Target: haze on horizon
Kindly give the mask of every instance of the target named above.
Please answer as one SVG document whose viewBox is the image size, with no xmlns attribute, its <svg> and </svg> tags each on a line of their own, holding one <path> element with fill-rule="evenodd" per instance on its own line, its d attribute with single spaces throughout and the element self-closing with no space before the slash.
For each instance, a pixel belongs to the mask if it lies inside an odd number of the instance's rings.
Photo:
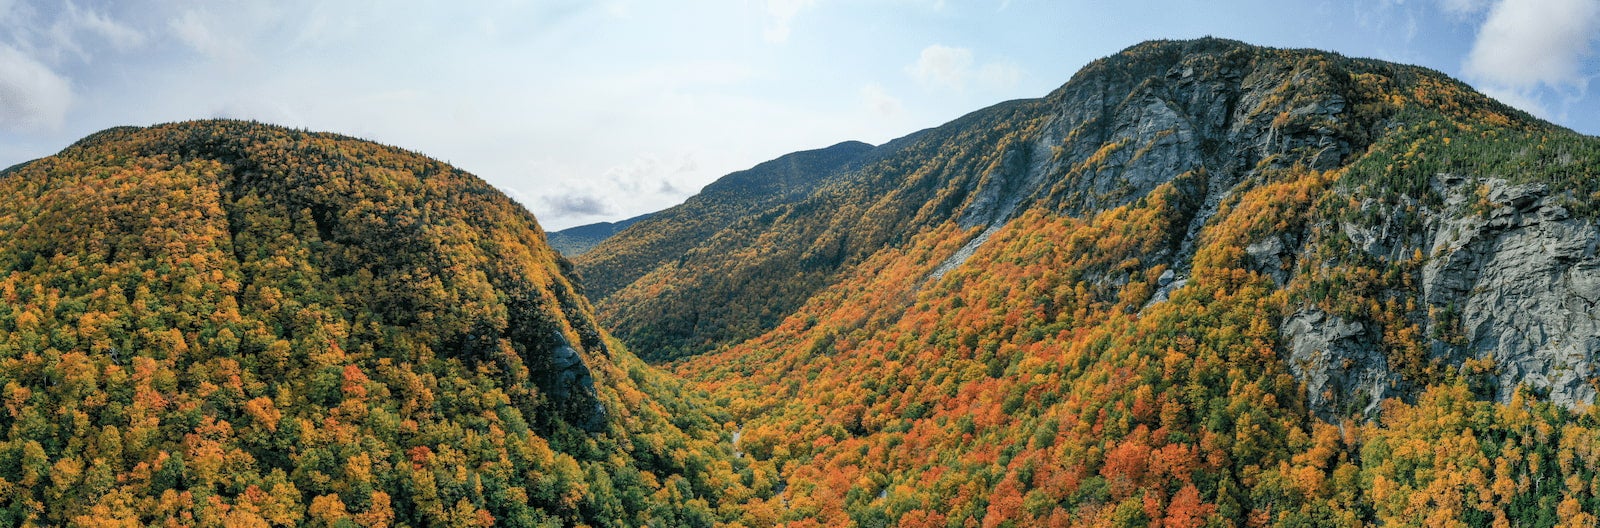
<svg viewBox="0 0 1600 528">
<path fill-rule="evenodd" d="M 674 205 L 719 176 L 789 152 L 855 139 L 877 144 L 1004 100 L 1045 95 L 1088 62 L 1147 39 L 1216 36 L 1269 46 L 1316 48 L 1436 68 L 1516 107 L 1587 134 L 1600 133 L 1600 102 L 1586 91 L 1600 70 L 1593 48 L 1600 33 L 1600 0 L 1357 0 L 1309 3 L 1161 1 L 1137 6 L 1024 0 L 970 2 L 781 0 L 678 3 L 614 1 L 492 2 L 461 9 L 434 3 L 248 1 L 229 4 L 177 1 L 138 5 L 94 1 L 0 0 L 0 168 L 51 154 L 83 136 L 108 127 L 216 117 L 250 119 L 351 135 L 417 150 L 479 175 L 529 207 L 548 230 L 624 218 Z"/>
</svg>

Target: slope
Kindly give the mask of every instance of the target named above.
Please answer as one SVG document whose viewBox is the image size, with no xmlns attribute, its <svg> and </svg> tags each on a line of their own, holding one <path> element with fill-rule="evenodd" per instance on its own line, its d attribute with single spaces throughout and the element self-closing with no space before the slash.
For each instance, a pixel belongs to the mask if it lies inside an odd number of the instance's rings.
<svg viewBox="0 0 1600 528">
<path fill-rule="evenodd" d="M 860 261 L 868 252 L 909 240 L 909 235 L 949 217 L 962 196 L 951 194 L 950 181 L 973 181 L 983 168 L 999 162 L 997 156 L 975 145 L 1012 144 L 1038 113 L 1035 101 L 1001 105 L 963 117 L 955 123 L 902 138 L 872 150 L 845 171 L 821 182 L 813 192 L 774 203 L 744 200 L 729 208 L 732 221 L 700 238 L 674 237 L 676 252 L 663 251 L 642 265 L 621 267 L 643 275 L 629 282 L 609 282 L 598 264 L 624 245 L 655 239 L 649 223 L 633 226 L 576 261 L 586 282 L 600 281 L 593 289 L 602 319 L 624 341 L 644 352 L 644 359 L 656 361 L 697 354 L 717 346 L 753 337 L 773 327 L 814 292 L 836 281 L 841 270 Z M 607 283 L 621 288 L 608 293 Z"/>
<path fill-rule="evenodd" d="M 551 247 L 567 258 L 574 258 L 586 252 L 623 229 L 649 217 L 652 212 L 615 222 L 602 222 L 577 226 L 553 232 L 547 233 L 547 239 Z"/>
<path fill-rule="evenodd" d="M 1197 218 L 1262 159 L 1280 165 L 1302 161 L 1323 169 L 1334 166 L 1369 141 L 1377 120 L 1337 119 L 1353 95 L 1349 73 L 1323 65 L 1297 63 L 1300 57 L 1278 57 L 1262 61 L 1254 49 L 1212 38 L 1178 45 L 1140 47 L 1089 65 L 1062 88 L 1041 99 L 1003 103 L 881 147 L 868 160 L 803 200 L 749 213 L 748 221 L 669 260 L 613 295 L 600 294 L 601 317 L 627 342 L 655 352 L 647 360 L 695 354 L 762 333 L 872 252 L 906 243 L 911 235 L 952 219 L 964 226 L 997 227 L 1018 212 L 1037 206 L 1065 213 L 1091 212 L 1126 203 L 1183 173 L 1199 175 L 1187 180 L 1184 196 L 1196 200 L 1178 214 Z M 1363 69 L 1380 68 L 1417 75 L 1410 69 L 1353 61 Z"/>
<path fill-rule="evenodd" d="M 354 139 L 236 121 L 205 121 L 108 130 L 0 176 L 0 386 L 7 408 L 0 415 L 0 514 L 5 524 L 338 525 L 709 525 L 728 514 L 722 499 L 743 493 L 713 409 L 639 361 L 601 332 L 566 263 L 547 246 L 533 216 L 477 178 L 419 155 Z"/>
<path fill-rule="evenodd" d="M 961 138 L 851 173 L 779 214 L 770 231 L 718 237 L 721 262 L 698 250 L 685 255 L 683 274 L 652 274 L 608 299 L 723 299 L 750 310 L 787 303 L 695 282 L 702 272 L 782 282 L 804 302 L 752 340 L 689 342 L 684 349 L 714 351 L 678 361 L 673 369 L 707 389 L 741 421 L 740 448 L 754 460 L 755 488 L 779 495 L 752 503 L 750 515 L 798 525 L 929 526 L 1529 525 L 1595 522 L 1600 416 L 1593 408 L 1600 239 L 1600 142 L 1536 120 L 1433 71 L 1309 50 L 1279 50 L 1207 39 L 1142 44 L 1088 66 L 1059 90 L 1040 100 L 1005 103 L 917 137 Z M 826 280 L 794 281 L 792 273 L 762 274 L 819 246 L 841 248 Z M 619 335 L 671 336 L 653 320 L 618 311 Z"/>
<path fill-rule="evenodd" d="M 871 144 L 849 141 L 821 149 L 792 153 L 745 170 L 724 176 L 681 204 L 652 214 L 650 218 L 621 231 L 576 259 L 575 263 L 592 298 L 601 303 L 618 289 L 637 280 L 641 276 L 696 247 L 755 211 L 792 202 L 808 195 L 832 176 L 871 149 Z"/>
</svg>

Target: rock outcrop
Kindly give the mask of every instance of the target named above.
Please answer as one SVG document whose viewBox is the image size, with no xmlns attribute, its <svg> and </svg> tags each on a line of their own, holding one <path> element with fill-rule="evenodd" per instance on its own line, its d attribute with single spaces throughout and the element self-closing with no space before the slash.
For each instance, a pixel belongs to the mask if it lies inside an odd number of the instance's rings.
<svg viewBox="0 0 1600 528">
<path fill-rule="evenodd" d="M 1028 214 L 1089 219 L 1117 208 L 1160 199 L 1162 217 L 1146 226 L 1162 235 L 1116 269 L 1089 269 L 1075 279 L 1109 291 L 1138 283 L 1146 307 L 1166 302 L 1194 280 L 1191 262 L 1199 248 L 1216 243 L 1214 215 L 1238 209 L 1250 191 L 1309 175 L 1339 183 L 1304 189 L 1329 198 L 1249 234 L 1227 253 L 1291 299 L 1268 326 L 1279 328 L 1280 353 L 1307 388 L 1309 407 L 1324 418 L 1374 413 L 1381 398 L 1406 398 L 1470 365 L 1477 394 L 1506 400 L 1523 387 L 1567 407 L 1595 401 L 1600 327 L 1594 312 L 1600 297 L 1594 212 L 1580 201 L 1600 198 L 1600 188 L 1583 188 L 1588 147 L 1524 144 L 1518 134 L 1567 134 L 1477 93 L 1433 70 L 1300 50 L 1271 50 L 1218 39 L 1145 43 L 1093 63 L 1046 97 L 1006 102 L 886 144 L 839 164 L 808 196 L 774 192 L 774 201 L 745 200 L 737 221 L 661 252 L 603 294 L 602 314 L 636 350 L 662 350 L 659 361 L 698 354 L 769 332 L 804 303 L 883 249 L 900 247 L 953 222 L 963 239 L 919 283 L 932 284 L 975 258 L 1015 220 Z M 585 274 L 622 266 L 596 264 L 625 243 L 654 243 L 637 225 L 578 261 Z M 1364 290 L 1328 293 L 1356 283 Z"/>
<path fill-rule="evenodd" d="M 1299 164 L 1316 169 L 1334 169 L 1362 142 L 1348 120 L 1348 98 L 1338 90 L 1300 90 L 1305 86 L 1340 86 L 1345 73 L 1336 69 L 1294 68 L 1259 60 L 1253 54 L 1226 41 L 1194 41 L 1172 56 L 1143 63 L 1139 67 L 1156 67 L 1145 77 L 1110 74 L 1127 69 L 1128 65 L 1094 64 L 1047 99 L 1050 113 L 1028 146 L 1007 150 L 998 165 L 976 184 L 957 222 L 963 227 L 999 226 L 1030 205 L 1043 203 L 1067 214 L 1091 214 L 1138 200 L 1163 184 L 1174 183 L 1183 195 L 1188 228 L 1165 253 L 1148 257 L 1178 269 L 1180 287 L 1195 245 L 1195 236 L 1235 185 L 1263 169 Z M 1278 267 L 1268 273 L 1281 285 L 1287 278 L 1292 241 L 1278 240 L 1251 252 Z M 960 264 L 994 232 L 985 230 L 930 276 L 937 278 Z M 1163 300 L 1171 289 L 1163 288 L 1157 295 Z"/>
<path fill-rule="evenodd" d="M 1394 395 L 1398 378 L 1388 368 L 1387 361 L 1378 346 L 1380 336 L 1370 324 L 1347 320 L 1315 308 L 1308 308 L 1287 319 L 1281 330 L 1287 337 L 1286 358 L 1291 372 L 1306 385 L 1308 406 L 1321 417 L 1331 421 L 1356 412 L 1371 416 L 1383 399 Z"/>
<path fill-rule="evenodd" d="M 1594 221 L 1575 218 L 1562 203 L 1569 198 L 1538 184 L 1514 184 L 1502 179 L 1443 174 L 1434 177 L 1430 188 L 1443 202 L 1428 208 L 1418 198 L 1402 197 L 1399 204 L 1386 208 L 1370 198 L 1362 207 L 1376 209 L 1375 221 L 1348 220 L 1339 225 L 1342 233 L 1362 252 L 1382 262 L 1397 262 L 1421 254 L 1418 322 L 1427 337 L 1430 360 L 1457 367 L 1473 359 L 1493 366 L 1488 374 L 1492 396 L 1503 403 L 1521 389 L 1570 408 L 1595 402 L 1600 365 L 1600 260 L 1600 228 Z M 1323 416 L 1340 416 L 1356 409 L 1351 405 L 1394 396 L 1409 398 L 1413 387 L 1390 372 L 1372 321 L 1346 320 L 1314 309 L 1288 317 L 1281 329 L 1293 373 L 1307 385 L 1309 406 Z M 1257 267 L 1283 285 L 1279 262 L 1288 255 L 1277 235 L 1246 248 Z M 1374 407 L 1356 405 L 1366 415 L 1373 415 Z"/>
<path fill-rule="evenodd" d="M 1440 219 L 1423 273 L 1422 291 L 1429 305 L 1460 316 L 1458 343 L 1435 343 L 1435 353 L 1457 362 L 1470 358 L 1492 358 L 1496 369 L 1497 399 L 1507 401 L 1521 385 L 1568 407 L 1593 402 L 1600 349 L 1600 313 L 1595 310 L 1600 298 L 1600 260 L 1595 251 L 1600 242 L 1600 227 L 1592 221 L 1574 219 L 1543 184 L 1512 185 L 1500 179 L 1486 179 L 1473 186 L 1471 180 L 1450 178 L 1448 207 L 1470 211 L 1474 205 L 1493 208 L 1483 214 L 1468 214 Z M 1488 202 L 1467 203 L 1480 194 Z"/>
<path fill-rule="evenodd" d="M 581 356 L 564 337 L 558 336 L 556 342 L 549 352 L 550 368 L 545 371 L 542 385 L 557 408 L 575 425 L 588 432 L 604 431 L 607 412 L 595 393 L 594 380 L 588 367 Z"/>
</svg>

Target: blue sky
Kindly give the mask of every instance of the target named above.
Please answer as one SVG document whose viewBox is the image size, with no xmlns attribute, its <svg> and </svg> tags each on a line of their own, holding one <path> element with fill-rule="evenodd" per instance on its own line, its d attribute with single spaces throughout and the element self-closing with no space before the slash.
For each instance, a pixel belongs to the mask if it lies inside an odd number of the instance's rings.
<svg viewBox="0 0 1600 528">
<path fill-rule="evenodd" d="M 1086 63 L 1147 39 L 1216 36 L 1279 47 L 1307 47 L 1428 66 L 1455 76 L 1504 101 L 1581 132 L 1600 134 L 1600 100 L 1586 91 L 1600 71 L 1595 49 L 1600 31 L 1600 0 L 1351 0 L 1339 2 L 1223 1 L 1106 2 L 853 0 L 372 2 L 364 1 L 120 2 L 0 0 L 0 167 L 54 153 L 78 138 L 106 127 L 216 117 L 246 118 L 353 135 L 424 152 L 481 176 L 525 204 L 551 229 L 630 216 L 674 205 L 717 177 L 788 152 L 854 139 L 879 143 L 1004 100 L 1040 96 L 1061 85 Z"/>
</svg>

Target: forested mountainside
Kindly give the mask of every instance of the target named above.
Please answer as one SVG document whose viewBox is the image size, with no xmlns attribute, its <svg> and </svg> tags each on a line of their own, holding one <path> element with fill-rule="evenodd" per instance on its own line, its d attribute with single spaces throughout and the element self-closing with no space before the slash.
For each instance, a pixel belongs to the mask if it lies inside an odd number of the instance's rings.
<svg viewBox="0 0 1600 528">
<path fill-rule="evenodd" d="M 725 178 L 682 206 L 649 216 L 569 263 L 551 248 L 533 216 L 474 176 L 414 153 L 339 136 L 232 120 L 104 130 L 52 156 L 0 171 L 0 525 L 681 526 L 1592 526 L 1600 522 L 1600 413 L 1594 406 L 1600 338 L 1600 140 L 1544 123 L 1432 70 L 1309 50 L 1282 50 L 1204 39 L 1147 42 L 1091 64 L 1045 98 L 1007 102 L 877 147 L 852 142 L 792 155 Z M 630 353 L 668 362 L 673 376 Z"/>
<path fill-rule="evenodd" d="M 874 150 L 802 200 L 744 210 L 742 219 L 600 300 L 601 318 L 620 336 L 708 390 L 740 423 L 739 449 L 753 462 L 756 496 L 746 517 L 822 526 L 1132 526 L 1591 525 L 1600 506 L 1600 416 L 1594 409 L 1599 289 L 1600 141 L 1534 119 L 1433 70 L 1314 51 L 1269 49 L 1219 39 L 1147 42 L 1091 64 L 1045 98 L 1004 103 Z M 650 231 L 642 222 L 586 254 L 579 267 Z"/>
<path fill-rule="evenodd" d="M 571 278 L 570 266 L 547 246 L 533 215 L 474 176 L 414 153 L 330 134 L 310 133 L 239 121 L 201 121 L 105 131 L 0 176 L 0 484 L 0 525 L 333 526 L 709 526 L 737 515 L 730 507 L 746 494 L 721 428 L 725 417 L 606 336 Z"/>
<path fill-rule="evenodd" d="M 651 215 L 645 214 L 614 222 L 601 222 L 583 225 L 547 233 L 547 241 L 551 247 L 561 253 L 564 257 L 573 258 L 588 251 L 601 242 L 629 226 L 647 218 Z"/>
<path fill-rule="evenodd" d="M 708 239 L 722 232 L 758 232 L 764 230 L 766 220 L 748 217 L 753 211 L 784 205 L 807 197 L 832 176 L 849 166 L 873 147 L 862 142 L 848 141 L 826 148 L 792 153 L 745 170 L 724 176 L 681 204 L 652 214 L 649 218 L 601 242 L 595 250 L 576 257 L 574 261 L 581 271 L 589 295 L 594 299 L 604 299 L 620 288 L 634 282 L 646 273 L 695 249 Z M 659 352 L 647 352 L 645 357 L 660 356 Z"/>
</svg>

